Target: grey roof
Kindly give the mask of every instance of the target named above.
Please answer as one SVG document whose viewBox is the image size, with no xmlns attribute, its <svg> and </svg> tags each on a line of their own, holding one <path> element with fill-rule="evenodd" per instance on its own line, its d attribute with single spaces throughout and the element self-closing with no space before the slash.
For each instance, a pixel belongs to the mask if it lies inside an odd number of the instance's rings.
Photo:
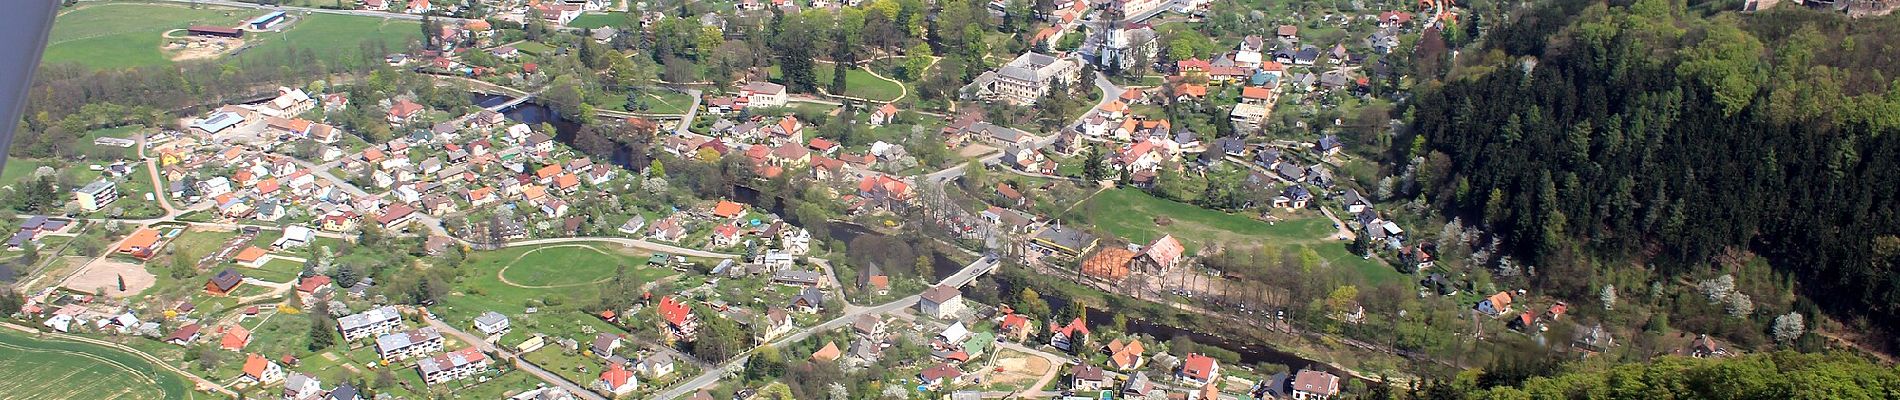
<svg viewBox="0 0 1900 400">
<path fill-rule="evenodd" d="M 337 320 L 340 328 L 344 330 L 350 330 L 357 329 L 386 321 L 398 319 L 400 314 L 392 307 L 386 306 L 367 310 L 363 312 L 342 317 Z M 367 284 L 367 280 L 359 281 L 359 285 Z"/>
<path fill-rule="evenodd" d="M 475 318 L 475 322 L 484 325 L 491 325 L 508 322 L 508 318 L 500 313 L 493 311 L 488 311 Z"/>
<path fill-rule="evenodd" d="M 1005 142 L 1016 142 L 1030 134 L 1018 129 L 1000 126 L 984 122 L 979 122 L 970 126 L 967 131 L 983 134 Z"/>
<path fill-rule="evenodd" d="M 936 303 L 942 303 L 961 296 L 960 290 L 954 287 L 946 285 L 939 285 L 929 288 L 920 295 L 924 299 Z"/>
<path fill-rule="evenodd" d="M 820 281 L 822 274 L 815 271 L 789 270 L 775 272 L 773 279 L 777 281 L 783 281 L 805 283 L 815 283 Z"/>
<path fill-rule="evenodd" d="M 379 352 L 387 352 L 408 347 L 417 344 L 440 339 L 441 335 L 432 327 L 425 327 L 408 331 L 392 333 L 379 336 L 375 341 Z"/>
<path fill-rule="evenodd" d="M 814 287 L 808 287 L 792 299 L 788 304 L 795 305 L 802 301 L 812 307 L 820 307 L 824 304 L 825 298 L 823 292 Z"/>
<path fill-rule="evenodd" d="M 115 184 L 109 181 L 103 180 L 97 180 L 85 185 L 76 191 L 80 193 L 97 194 L 113 188 Z"/>
<path fill-rule="evenodd" d="M 1080 250 L 1096 240 L 1097 238 L 1079 229 L 1071 228 L 1064 229 L 1059 227 L 1046 228 L 1037 233 L 1036 239 L 1047 241 L 1065 247 L 1072 249 Z"/>
</svg>

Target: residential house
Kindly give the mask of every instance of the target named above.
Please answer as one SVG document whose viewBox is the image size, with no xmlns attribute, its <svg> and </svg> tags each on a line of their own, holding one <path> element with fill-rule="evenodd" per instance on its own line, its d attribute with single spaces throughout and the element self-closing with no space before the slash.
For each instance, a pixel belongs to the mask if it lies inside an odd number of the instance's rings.
<svg viewBox="0 0 1900 400">
<path fill-rule="evenodd" d="M 288 400 L 320 400 L 324 395 L 324 391 L 321 386 L 321 382 L 314 376 L 301 373 L 290 373 L 286 378 L 283 390 L 283 399 Z"/>
<path fill-rule="evenodd" d="M 874 127 L 892 123 L 898 115 L 898 109 L 891 103 L 885 103 L 873 112 L 869 120 L 869 124 Z"/>
<path fill-rule="evenodd" d="M 510 321 L 506 316 L 494 311 L 488 311 L 478 316 L 474 320 L 474 327 L 485 335 L 492 337 L 503 335 L 510 331 Z"/>
<path fill-rule="evenodd" d="M 1146 363 L 1145 348 L 1138 339 L 1130 338 L 1125 342 L 1120 339 L 1113 340 L 1108 344 L 1107 349 L 1110 354 L 1110 365 L 1119 371 L 1129 371 L 1141 368 Z"/>
<path fill-rule="evenodd" d="M 1077 317 L 1068 324 L 1058 327 L 1052 329 L 1051 346 L 1065 351 L 1074 352 L 1086 343 L 1088 337 L 1090 332 L 1082 318 Z"/>
<path fill-rule="evenodd" d="M 588 349 L 594 356 L 604 359 L 612 358 L 623 345 L 622 339 L 617 335 L 606 333 L 598 333 Z"/>
<path fill-rule="evenodd" d="M 930 387 L 940 387 L 947 383 L 952 384 L 960 382 L 963 374 L 961 370 L 946 363 L 940 363 L 936 365 L 925 369 L 918 374 L 919 381 L 923 386 Z"/>
<path fill-rule="evenodd" d="M 941 319 L 951 318 L 962 312 L 965 308 L 960 290 L 956 287 L 945 285 L 938 285 L 928 289 L 921 294 L 919 304 L 919 310 L 924 315 Z"/>
<path fill-rule="evenodd" d="M 594 386 L 595 388 L 611 393 L 616 397 L 629 395 L 638 387 L 639 383 L 633 372 L 626 369 L 619 363 L 611 363 L 600 375 Z"/>
<path fill-rule="evenodd" d="M 346 342 L 351 342 L 361 339 L 393 332 L 401 327 L 400 315 L 394 307 L 385 306 L 366 310 L 360 313 L 348 315 L 337 319 L 338 328 Z"/>
<path fill-rule="evenodd" d="M 641 374 L 650 378 L 664 377 L 674 372 L 676 362 L 673 356 L 665 352 L 658 352 L 642 358 L 636 367 Z"/>
<path fill-rule="evenodd" d="M 1200 385 L 1212 382 L 1219 377 L 1219 368 L 1218 361 L 1205 355 L 1197 353 L 1191 353 L 1183 360 L 1178 374 L 1180 378 L 1196 385 Z"/>
<path fill-rule="evenodd" d="M 427 354 L 442 351 L 446 341 L 433 327 L 424 327 L 403 332 L 388 333 L 377 337 L 375 344 L 378 355 L 385 360 L 394 361 L 420 357 Z"/>
<path fill-rule="evenodd" d="M 658 309 L 658 313 L 666 323 L 674 336 L 684 338 L 692 337 L 697 327 L 697 321 L 690 308 L 685 302 L 672 296 L 663 296 Z"/>
<path fill-rule="evenodd" d="M 1070 390 L 1079 392 L 1084 391 L 1098 391 L 1107 386 L 1109 381 L 1106 376 L 1105 371 L 1100 367 L 1084 363 L 1076 365 L 1070 368 L 1071 383 Z"/>
<path fill-rule="evenodd" d="M 423 377 L 425 384 L 432 385 L 469 377 L 478 373 L 490 365 L 491 359 L 473 346 L 419 361 L 417 367 L 419 374 Z"/>
<path fill-rule="evenodd" d="M 1479 302 L 1475 307 L 1476 310 L 1491 316 L 1497 316 L 1509 312 L 1511 307 L 1512 295 L 1507 291 L 1500 291 Z"/>
<path fill-rule="evenodd" d="M 239 380 L 246 383 L 261 385 L 271 384 L 281 381 L 285 378 L 285 373 L 281 366 L 260 355 L 253 353 L 247 355 Z"/>
<path fill-rule="evenodd" d="M 406 99 L 397 100 L 388 110 L 387 117 L 388 122 L 392 124 L 402 124 L 421 114 L 424 109 L 422 105 Z"/>
<path fill-rule="evenodd" d="M 806 287 L 796 296 L 791 299 L 786 308 L 808 314 L 815 313 L 824 307 L 825 299 L 824 293 L 815 287 Z M 781 271 L 784 272 L 792 272 L 790 271 Z"/>
<path fill-rule="evenodd" d="M 242 283 L 243 276 L 233 268 L 226 268 L 209 279 L 205 285 L 205 291 L 209 294 L 216 296 L 226 296 L 233 290 Z"/>
<path fill-rule="evenodd" d="M 1326 372 L 1314 370 L 1301 370 L 1295 376 L 1292 383 L 1292 398 L 1296 400 L 1325 400 L 1339 394 L 1339 377 Z"/>
<path fill-rule="evenodd" d="M 787 104 L 789 97 L 784 86 L 768 82 L 752 81 L 740 86 L 739 97 L 746 100 L 744 107 L 782 107 Z"/>
<path fill-rule="evenodd" d="M 250 331 L 236 324 L 220 328 L 223 332 L 219 342 L 219 347 L 224 350 L 231 351 L 240 351 L 251 343 L 253 339 Z"/>
</svg>

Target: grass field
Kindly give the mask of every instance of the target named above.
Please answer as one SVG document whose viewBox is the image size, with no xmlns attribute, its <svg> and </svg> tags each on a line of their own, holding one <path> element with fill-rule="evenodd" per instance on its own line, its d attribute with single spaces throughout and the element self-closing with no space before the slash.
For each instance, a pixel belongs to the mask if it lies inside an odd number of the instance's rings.
<svg viewBox="0 0 1900 400">
<path fill-rule="evenodd" d="M 687 109 L 692 106 L 693 99 L 686 94 L 667 90 L 647 90 L 640 92 L 648 108 L 647 110 L 631 111 L 636 113 L 667 114 L 684 115 Z M 624 111 L 627 103 L 627 95 L 616 94 L 611 96 L 607 96 L 607 100 L 596 105 L 600 109 L 619 111 Z"/>
<path fill-rule="evenodd" d="M 521 247 L 471 253 L 463 267 L 464 271 L 453 291 L 430 310 L 451 323 L 461 325 L 472 323 L 474 317 L 486 311 L 496 311 L 510 318 L 515 331 L 508 336 L 519 338 L 502 341 L 506 345 L 515 345 L 529 332 L 538 332 L 554 337 L 564 337 L 584 340 L 592 337 L 583 333 L 583 326 L 590 326 L 597 332 L 617 329 L 592 316 L 585 308 L 597 302 L 601 292 L 592 285 L 550 288 L 529 288 L 500 281 L 503 269 L 515 266 L 553 271 L 567 281 L 590 282 L 612 276 L 620 260 L 630 261 L 634 278 L 648 283 L 676 274 L 671 270 L 647 267 L 640 252 L 619 250 L 603 244 L 592 244 L 596 249 L 614 254 L 601 255 L 596 251 L 579 248 L 557 248 L 541 251 L 555 246 Z M 601 265 L 534 265 L 539 263 L 558 262 L 566 256 L 561 253 L 575 253 L 592 252 L 612 262 Z M 526 309 L 532 306 L 539 310 L 533 314 L 527 314 Z"/>
<path fill-rule="evenodd" d="M 1098 228 L 1133 243 L 1148 244 L 1166 234 L 1174 235 L 1190 253 L 1212 243 L 1258 244 L 1311 247 L 1330 264 L 1349 267 L 1372 282 L 1383 282 L 1403 278 L 1397 271 L 1376 261 L 1366 260 L 1347 251 L 1345 242 L 1335 240 L 1331 234 L 1335 231 L 1330 220 L 1316 215 L 1277 222 L 1272 224 L 1244 215 L 1229 214 L 1192 205 L 1158 198 L 1136 189 L 1121 188 L 1104 191 L 1073 212 Z M 1156 216 L 1165 216 L 1171 221 L 1165 226 L 1157 225 Z"/>
<path fill-rule="evenodd" d="M 47 161 L 29 158 L 9 158 L 4 166 L 4 170 L 0 170 L 0 185 L 12 185 L 17 183 L 33 172 L 34 170 L 43 165 L 49 165 Z"/>
<path fill-rule="evenodd" d="M 378 40 L 387 45 L 390 51 L 402 51 L 407 42 L 421 40 L 420 22 L 405 20 L 387 20 L 378 18 L 327 14 L 303 15 L 281 34 L 263 34 L 246 36 L 258 44 L 247 49 L 246 54 L 262 52 L 268 53 L 290 48 L 295 48 L 315 51 L 327 58 L 337 57 L 346 52 L 353 53 L 359 51 L 362 42 Z"/>
<path fill-rule="evenodd" d="M 618 12 L 592 12 L 585 13 L 569 22 L 568 27 L 575 28 L 595 29 L 608 26 L 614 26 L 618 29 L 626 24 L 628 18 L 626 13 Z"/>
<path fill-rule="evenodd" d="M 160 50 L 161 34 L 168 30 L 185 28 L 192 25 L 234 26 L 244 20 L 262 12 L 219 7 L 204 7 L 197 9 L 181 4 L 127 3 L 88 4 L 60 14 L 55 21 L 42 62 L 48 64 L 75 62 L 94 68 L 121 68 L 163 64 L 171 62 Z"/>
<path fill-rule="evenodd" d="M 164 32 L 196 25 L 235 27 L 244 20 L 264 14 L 263 10 L 202 6 L 196 9 L 184 4 L 133 2 L 87 4 L 57 16 L 43 61 L 47 64 L 74 62 L 93 68 L 122 68 L 169 64 L 171 59 L 160 49 Z M 244 54 L 271 53 L 294 47 L 318 52 L 328 59 L 357 51 L 364 40 L 380 40 L 393 51 L 403 49 L 406 43 L 421 39 L 419 22 L 370 17 L 324 14 L 299 15 L 281 32 L 247 32 Z"/>
<path fill-rule="evenodd" d="M 574 286 L 596 282 L 609 278 L 619 266 L 633 267 L 646 264 L 644 259 L 621 254 L 611 254 L 596 247 L 584 245 L 538 247 L 524 252 L 511 260 L 499 259 L 494 261 L 507 261 L 506 266 L 500 270 L 501 277 L 509 283 L 531 287 L 557 287 Z"/>
<path fill-rule="evenodd" d="M 35 339 L 13 330 L 0 330 L 0 399 L 187 399 L 195 397 L 186 378 L 167 372 L 158 372 L 158 367 L 129 353 L 83 343 Z"/>
<path fill-rule="evenodd" d="M 894 101 L 905 92 L 902 85 L 896 82 L 881 79 L 862 69 L 847 70 L 846 81 L 846 96 L 863 98 L 875 101 Z M 813 67 L 816 84 L 821 88 L 828 87 L 832 80 L 833 68 L 831 64 L 818 64 Z M 768 67 L 768 71 L 773 79 L 779 79 L 781 75 L 777 67 Z"/>
</svg>

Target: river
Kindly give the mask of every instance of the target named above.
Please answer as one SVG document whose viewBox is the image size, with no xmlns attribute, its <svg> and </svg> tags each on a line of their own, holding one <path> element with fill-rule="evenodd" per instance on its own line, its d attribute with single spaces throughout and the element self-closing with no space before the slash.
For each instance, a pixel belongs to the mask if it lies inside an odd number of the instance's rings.
<svg viewBox="0 0 1900 400">
<path fill-rule="evenodd" d="M 1284 365 L 1293 368 L 1324 365 L 1311 360 L 1266 346 L 1241 342 L 1223 337 L 1140 319 L 1129 318 L 1127 332 L 1150 336 L 1159 341 L 1170 341 L 1177 337 L 1184 337 L 1198 344 L 1220 348 L 1239 354 L 1241 363 L 1247 365 L 1263 363 Z M 509 120 L 531 124 L 549 123 L 557 130 L 555 140 L 571 145 L 573 137 L 581 125 L 561 117 L 547 106 L 533 102 L 527 102 L 502 112 Z M 869 228 L 854 223 L 830 220 L 825 226 L 831 237 L 846 243 L 862 235 L 886 235 Z M 931 252 L 933 275 L 940 280 L 965 266 L 932 246 L 919 246 L 916 250 Z M 758 204 L 759 191 L 748 187 L 734 186 L 735 200 L 750 204 Z M 1106 310 L 1088 308 L 1086 318 L 1099 326 L 1113 320 L 1114 315 Z M 510 98 L 503 96 L 474 94 L 473 101 L 477 106 L 486 107 L 507 102 Z M 1069 307 L 1069 300 L 1048 292 L 1042 296 L 1054 310 Z M 784 208 L 784 201 L 774 201 L 770 211 L 784 218 L 791 218 Z M 998 293 L 1015 293 L 1017 288 L 1005 287 L 1007 281 L 992 279 L 983 280 L 999 286 Z M 633 170 L 644 166 L 628 166 L 626 154 L 616 154 L 614 163 Z M 977 299 L 981 301 L 995 302 L 999 299 Z"/>
</svg>

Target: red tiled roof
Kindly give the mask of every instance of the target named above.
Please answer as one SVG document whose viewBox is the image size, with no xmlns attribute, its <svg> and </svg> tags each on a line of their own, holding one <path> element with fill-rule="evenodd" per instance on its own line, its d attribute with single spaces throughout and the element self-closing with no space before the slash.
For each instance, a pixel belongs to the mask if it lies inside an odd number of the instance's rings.
<svg viewBox="0 0 1900 400">
<path fill-rule="evenodd" d="M 666 296 L 661 299 L 659 308 L 659 312 L 662 318 L 668 323 L 676 326 L 684 323 L 691 314 L 690 307 L 686 305 L 683 301 L 676 300 L 673 296 Z"/>
</svg>

